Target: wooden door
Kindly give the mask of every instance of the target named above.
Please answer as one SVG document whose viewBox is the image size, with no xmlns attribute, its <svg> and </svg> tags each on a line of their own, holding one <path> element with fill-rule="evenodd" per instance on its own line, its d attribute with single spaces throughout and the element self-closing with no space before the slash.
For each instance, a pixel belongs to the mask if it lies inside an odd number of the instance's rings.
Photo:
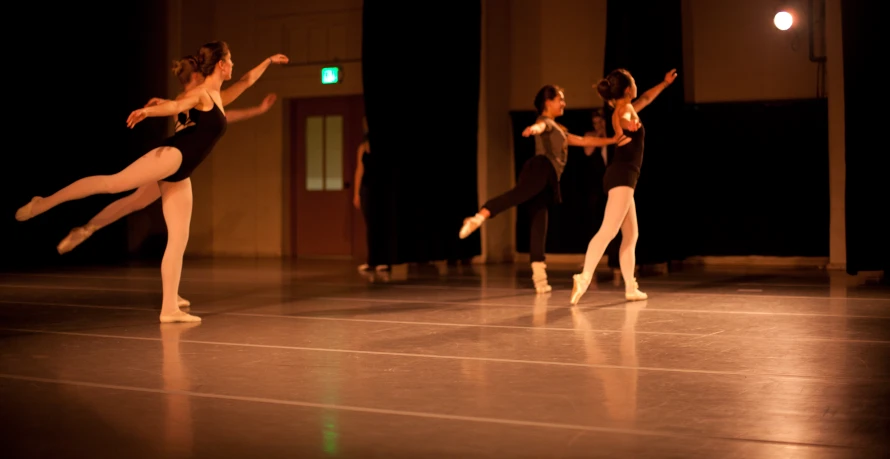
<svg viewBox="0 0 890 459">
<path fill-rule="evenodd" d="M 292 152 L 294 156 L 292 176 L 294 209 L 292 231 L 294 255 L 300 258 L 353 258 L 357 252 L 363 252 L 365 247 L 357 247 L 354 241 L 362 241 L 355 234 L 361 215 L 353 206 L 353 181 L 356 164 L 356 152 L 362 138 L 362 118 L 364 111 L 362 96 L 297 99 L 292 105 L 291 128 Z"/>
</svg>

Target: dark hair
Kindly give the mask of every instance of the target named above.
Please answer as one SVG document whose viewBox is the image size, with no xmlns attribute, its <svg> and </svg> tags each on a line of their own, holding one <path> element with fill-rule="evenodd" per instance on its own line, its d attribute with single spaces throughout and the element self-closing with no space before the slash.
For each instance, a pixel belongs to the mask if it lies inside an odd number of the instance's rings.
<svg viewBox="0 0 890 459">
<path fill-rule="evenodd" d="M 597 87 L 597 92 L 604 100 L 609 101 L 615 100 L 623 98 L 627 89 L 631 83 L 630 73 L 624 69 L 615 69 L 603 79 L 598 82 Z"/>
<path fill-rule="evenodd" d="M 230 52 L 227 44 L 223 41 L 215 41 L 202 46 L 196 54 L 197 62 L 199 68 L 203 76 L 208 76 L 212 74 L 217 64 L 228 56 Z"/>
<path fill-rule="evenodd" d="M 554 85 L 544 85 L 538 92 L 534 100 L 534 104 L 537 111 L 538 115 L 542 114 L 545 108 L 545 101 L 552 100 L 558 96 L 559 92 L 564 91 L 561 87 Z"/>
<path fill-rule="evenodd" d="M 180 83 L 184 86 L 190 82 L 192 74 L 198 70 L 198 64 L 197 59 L 193 56 L 186 56 L 173 62 L 172 73 L 179 79 Z"/>
</svg>

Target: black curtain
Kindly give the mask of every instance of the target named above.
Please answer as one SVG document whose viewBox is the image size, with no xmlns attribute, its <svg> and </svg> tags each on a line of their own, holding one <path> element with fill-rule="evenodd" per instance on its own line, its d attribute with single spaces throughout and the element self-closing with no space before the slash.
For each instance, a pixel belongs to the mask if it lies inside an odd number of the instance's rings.
<svg viewBox="0 0 890 459">
<path fill-rule="evenodd" d="M 6 29 L 8 61 L 16 63 L 16 88 L 7 94 L 14 119 L 15 132 L 4 156 L 4 178 L 0 192 L 0 267 L 17 270 L 51 265 L 106 263 L 123 261 L 128 258 L 127 227 L 125 219 L 103 229 L 73 252 L 59 256 L 54 247 L 72 228 L 85 224 L 91 216 L 122 195 L 96 196 L 64 204 L 26 222 L 16 222 L 13 217 L 16 210 L 36 195 L 45 196 L 80 178 L 90 175 L 116 173 L 144 152 L 144 148 L 163 137 L 166 132 L 166 119 L 148 119 L 130 131 L 124 122 L 131 111 L 144 105 L 151 96 L 165 96 L 169 65 L 166 54 L 166 3 L 152 0 L 140 0 L 107 5 L 59 4 L 48 8 L 42 3 L 22 3 L 15 15 L 22 19 L 19 29 Z"/>
<path fill-rule="evenodd" d="M 631 2 L 624 0 L 608 0 L 607 15 L 604 74 L 620 67 L 626 69 L 635 77 L 639 95 L 663 80 L 666 72 L 675 67 L 680 75 L 655 101 L 639 113 L 646 130 L 644 160 L 641 174 L 635 194 L 641 236 L 638 243 L 637 258 L 639 264 L 658 263 L 684 257 L 681 241 L 683 232 L 683 208 L 676 203 L 685 193 L 684 184 L 688 179 L 679 174 L 678 156 L 683 154 L 683 137 L 681 119 L 684 111 L 682 25 L 681 0 L 654 0 Z M 611 110 L 606 110 L 608 135 L 615 135 L 611 125 Z"/>
<path fill-rule="evenodd" d="M 480 253 L 479 231 L 463 242 L 457 238 L 464 217 L 471 215 L 477 210 L 477 144 L 481 38 L 481 4 L 479 0 L 455 2 L 446 8 L 410 9 L 391 1 L 367 0 L 363 5 L 362 58 L 365 107 L 377 175 L 369 197 L 374 214 L 368 223 L 373 234 L 379 235 L 373 243 L 379 248 L 386 264 L 466 259 Z"/>
<path fill-rule="evenodd" d="M 884 56 L 884 50 L 877 45 L 884 41 L 874 38 L 881 36 L 884 18 L 878 11 L 879 2 L 847 1 L 841 3 L 844 76 L 846 134 L 845 142 L 846 158 L 846 221 L 847 271 L 852 274 L 862 271 L 881 270 L 890 271 L 890 225 L 887 218 L 890 205 L 888 179 L 889 174 L 886 147 L 881 139 L 882 116 L 874 113 L 881 113 L 883 104 L 881 76 L 875 72 Z"/>
</svg>

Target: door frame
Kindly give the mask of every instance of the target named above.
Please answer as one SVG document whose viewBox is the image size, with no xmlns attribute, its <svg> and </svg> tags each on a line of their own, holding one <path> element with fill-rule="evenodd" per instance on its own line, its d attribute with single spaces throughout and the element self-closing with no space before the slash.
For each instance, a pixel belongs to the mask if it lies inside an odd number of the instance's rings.
<svg viewBox="0 0 890 459">
<path fill-rule="evenodd" d="M 298 162 L 298 143 L 306 140 L 297 129 L 298 115 L 298 106 L 302 103 L 321 103 L 335 99 L 345 100 L 349 108 L 344 120 L 344 156 L 343 160 L 344 174 L 344 184 L 348 184 L 348 189 L 354 193 L 354 175 L 356 167 L 356 153 L 362 138 L 361 123 L 365 114 L 363 94 L 350 94 L 346 95 L 308 97 L 289 99 L 286 109 L 285 143 L 286 153 L 289 165 L 284 168 L 288 176 L 289 186 L 287 190 L 288 195 L 286 212 L 289 216 L 286 228 L 288 235 L 289 248 L 286 252 L 293 259 L 332 259 L 339 260 L 348 259 L 353 260 L 366 258 L 367 249 L 364 220 L 360 211 L 352 207 L 351 196 L 349 206 L 352 214 L 352 248 L 350 256 L 300 256 L 298 252 L 297 227 L 300 223 L 298 209 L 299 178 L 297 174 L 304 173 L 305 164 Z M 350 126 L 357 126 L 350 134 Z"/>
</svg>

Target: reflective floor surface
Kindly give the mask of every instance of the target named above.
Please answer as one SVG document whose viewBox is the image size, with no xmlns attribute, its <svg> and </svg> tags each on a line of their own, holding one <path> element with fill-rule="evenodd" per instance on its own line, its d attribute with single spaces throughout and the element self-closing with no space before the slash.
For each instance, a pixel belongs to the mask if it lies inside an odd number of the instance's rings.
<svg viewBox="0 0 890 459">
<path fill-rule="evenodd" d="M 553 293 L 535 296 L 527 266 L 424 266 L 368 280 L 349 263 L 329 262 L 190 261 L 186 263 L 181 290 L 201 324 L 159 324 L 160 284 L 158 267 L 65 268 L 52 271 L 0 274 L 0 409 L 4 417 L 3 442 L 11 457 L 44 458 L 657 458 L 880 458 L 890 441 L 890 288 L 812 269 L 689 270 L 639 279 L 650 300 L 628 304 L 611 278 L 601 278 L 576 307 L 568 305 L 572 268 L 550 270 Z"/>
</svg>

